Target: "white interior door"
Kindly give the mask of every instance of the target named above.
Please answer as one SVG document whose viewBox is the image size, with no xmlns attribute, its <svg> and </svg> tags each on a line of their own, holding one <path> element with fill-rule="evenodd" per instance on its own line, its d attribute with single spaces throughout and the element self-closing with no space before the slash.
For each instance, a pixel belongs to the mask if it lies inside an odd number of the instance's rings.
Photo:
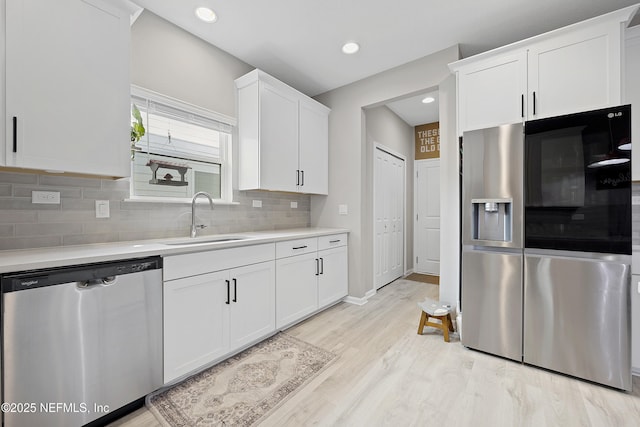
<svg viewBox="0 0 640 427">
<path fill-rule="evenodd" d="M 405 187 L 404 183 L 405 169 L 404 160 L 376 146 L 374 162 L 374 201 L 375 243 L 374 250 L 375 284 L 377 289 L 402 276 L 404 272 L 404 219 Z"/>
<path fill-rule="evenodd" d="M 415 207 L 416 211 L 414 233 L 414 251 L 416 257 L 414 267 L 414 272 L 439 276 L 440 245 L 440 159 L 434 159 L 415 161 L 416 178 L 415 185 Z"/>
</svg>

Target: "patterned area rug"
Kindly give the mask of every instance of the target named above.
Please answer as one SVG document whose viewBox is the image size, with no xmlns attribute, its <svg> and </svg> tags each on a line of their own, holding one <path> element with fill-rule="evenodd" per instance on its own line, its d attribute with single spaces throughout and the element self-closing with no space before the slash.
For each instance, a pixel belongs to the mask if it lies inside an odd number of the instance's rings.
<svg viewBox="0 0 640 427">
<path fill-rule="evenodd" d="M 163 425 L 173 427 L 190 426 L 251 426 L 261 420 L 267 413 L 281 404 L 295 391 L 323 370 L 336 356 L 332 353 L 283 333 L 280 333 L 170 388 L 147 397 L 147 407 Z"/>
</svg>

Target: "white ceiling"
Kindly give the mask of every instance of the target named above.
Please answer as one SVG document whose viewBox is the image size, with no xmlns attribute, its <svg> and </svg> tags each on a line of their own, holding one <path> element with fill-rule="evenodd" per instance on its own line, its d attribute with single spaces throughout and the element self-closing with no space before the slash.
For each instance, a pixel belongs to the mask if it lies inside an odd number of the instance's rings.
<svg viewBox="0 0 640 427">
<path fill-rule="evenodd" d="M 437 91 L 435 92 L 428 92 L 418 95 L 386 103 L 386 106 L 389 108 L 409 125 L 414 126 L 431 123 L 439 121 L 439 95 Z M 434 97 L 434 102 L 427 104 L 421 102 L 426 96 Z"/>
<path fill-rule="evenodd" d="M 244 61 L 271 74 L 308 95 L 313 96 L 422 57 L 459 43 L 464 57 L 634 4 L 637 0 L 477 0 L 324 0 L 133 0 L 134 2 Z M 194 8 L 204 5 L 211 7 L 219 16 L 217 23 L 209 24 L 196 20 Z M 357 54 L 348 56 L 341 53 L 341 44 L 351 40 L 359 41 L 361 48 Z"/>
</svg>

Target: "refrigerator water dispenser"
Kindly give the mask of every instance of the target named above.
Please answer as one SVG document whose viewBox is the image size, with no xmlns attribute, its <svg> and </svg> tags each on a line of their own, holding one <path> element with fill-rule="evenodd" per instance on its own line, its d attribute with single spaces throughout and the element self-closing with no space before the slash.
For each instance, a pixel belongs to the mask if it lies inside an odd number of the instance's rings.
<svg viewBox="0 0 640 427">
<path fill-rule="evenodd" d="M 483 241 L 497 241 L 510 242 L 512 238 L 512 199 L 472 199 L 472 239 Z"/>
</svg>

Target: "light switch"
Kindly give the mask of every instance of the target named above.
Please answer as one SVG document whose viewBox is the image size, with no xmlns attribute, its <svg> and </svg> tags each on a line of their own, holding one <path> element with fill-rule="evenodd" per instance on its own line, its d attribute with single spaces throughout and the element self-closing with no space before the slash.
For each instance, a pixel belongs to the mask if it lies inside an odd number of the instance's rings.
<svg viewBox="0 0 640 427">
<path fill-rule="evenodd" d="M 255 208 L 261 208 L 262 206 L 262 201 L 260 200 L 253 200 L 252 206 Z"/>
<path fill-rule="evenodd" d="M 109 218 L 110 216 L 109 200 L 96 200 L 95 202 L 96 218 Z"/>
<path fill-rule="evenodd" d="M 298 208 L 298 204 L 297 201 L 291 201 L 290 206 L 292 209 L 296 209 Z"/>
<path fill-rule="evenodd" d="M 640 196 L 632 196 L 632 205 L 640 205 Z"/>
<path fill-rule="evenodd" d="M 338 206 L 339 214 L 340 215 L 347 215 L 348 213 L 348 206 L 345 204 L 341 204 Z"/>
</svg>

